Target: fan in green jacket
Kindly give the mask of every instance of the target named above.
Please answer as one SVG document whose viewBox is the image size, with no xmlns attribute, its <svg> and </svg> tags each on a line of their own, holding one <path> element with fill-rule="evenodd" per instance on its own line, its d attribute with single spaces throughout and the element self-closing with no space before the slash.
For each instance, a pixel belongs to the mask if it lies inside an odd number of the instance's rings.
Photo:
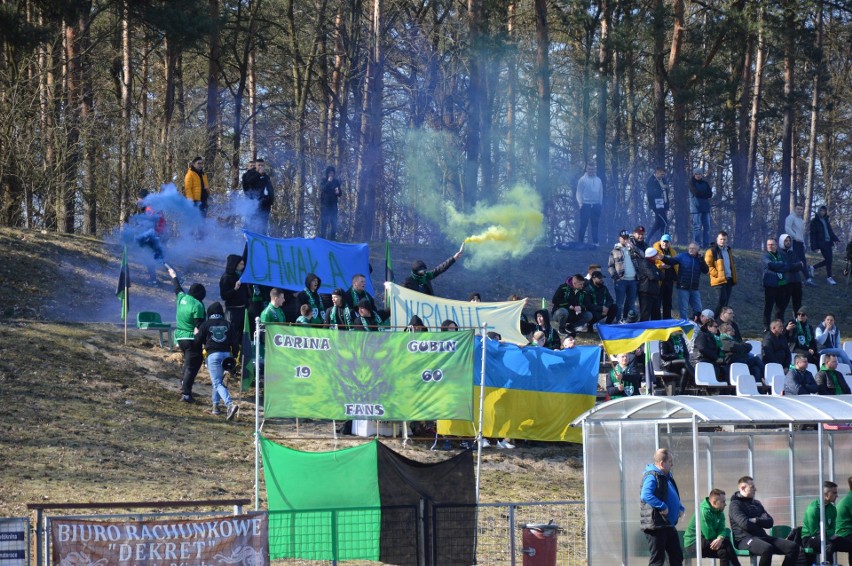
<svg viewBox="0 0 852 566">
<path fill-rule="evenodd" d="M 848 477 L 849 491 L 845 497 L 837 504 L 837 516 L 836 535 L 852 539 L 852 476 Z"/>
<path fill-rule="evenodd" d="M 719 558 L 723 564 L 728 563 L 735 566 L 739 566 L 739 562 L 726 529 L 724 510 L 726 506 L 726 495 L 724 491 L 714 488 L 707 497 L 700 502 L 701 523 L 702 557 L 707 558 Z M 696 518 L 694 514 L 687 527 L 684 537 L 684 549 L 686 553 L 695 553 L 696 537 Z"/>
<path fill-rule="evenodd" d="M 838 509 L 834 505 L 838 495 L 837 484 L 830 481 L 824 481 L 823 488 L 826 546 L 826 555 L 830 562 L 834 564 L 834 552 L 852 552 L 852 538 L 845 537 L 836 535 Z M 819 553 L 821 544 L 820 537 L 820 499 L 815 499 L 808 506 L 805 512 L 802 527 L 802 545 Z"/>
</svg>

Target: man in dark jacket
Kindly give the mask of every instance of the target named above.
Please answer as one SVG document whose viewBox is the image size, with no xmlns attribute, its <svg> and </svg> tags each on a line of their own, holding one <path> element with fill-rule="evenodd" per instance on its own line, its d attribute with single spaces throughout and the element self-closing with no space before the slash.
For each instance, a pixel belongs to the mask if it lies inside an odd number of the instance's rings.
<svg viewBox="0 0 852 566">
<path fill-rule="evenodd" d="M 789 293 L 794 313 L 802 306 L 803 296 L 803 278 L 802 273 L 804 269 L 804 264 L 799 260 L 798 256 L 793 247 L 793 238 L 787 233 L 779 235 L 778 246 L 779 253 L 785 258 L 787 266 L 787 271 L 784 277 L 788 280 Z M 784 311 L 780 315 L 776 315 L 776 318 L 784 318 Z"/>
<path fill-rule="evenodd" d="M 732 532 L 736 547 L 742 550 L 748 550 L 750 554 L 760 557 L 759 566 L 770 566 L 772 562 L 772 555 L 784 555 L 783 566 L 797 566 L 801 551 L 801 546 L 795 542 L 771 536 L 765 531 L 774 525 L 774 520 L 765 510 L 761 503 L 754 499 L 756 491 L 753 478 L 745 476 L 738 480 L 738 492 L 732 496 L 729 506 L 729 518 Z"/>
<path fill-rule="evenodd" d="M 640 525 L 648 542 L 650 553 L 649 566 L 663 566 L 667 554 L 670 566 L 682 566 L 683 554 L 676 527 L 678 521 L 685 511 L 679 496 L 679 491 L 671 472 L 673 464 L 673 456 L 667 448 L 660 448 L 655 452 L 653 464 L 648 464 L 644 471 L 640 496 Z"/>
<path fill-rule="evenodd" d="M 604 282 L 604 276 L 600 270 L 596 270 L 591 273 L 591 284 L 587 286 L 585 292 L 588 299 L 588 308 L 592 315 L 591 324 L 595 324 L 602 321 L 605 324 L 614 324 L 617 312 L 615 306 L 615 302 Z"/>
<path fill-rule="evenodd" d="M 440 264 L 434 270 L 427 270 L 426 264 L 422 260 L 418 260 L 413 263 L 411 273 L 404 281 L 403 286 L 409 289 L 432 296 L 434 292 L 431 281 L 440 275 L 452 266 L 462 255 L 464 248 L 464 242 L 458 252 Z"/>
<path fill-rule="evenodd" d="M 818 393 L 821 395 L 850 395 L 850 389 L 843 375 L 837 371 L 837 364 L 838 362 L 836 354 L 826 354 L 823 365 L 815 377 L 815 381 L 818 387 Z"/>
<path fill-rule="evenodd" d="M 250 285 L 242 285 L 240 278 L 245 267 L 245 260 L 243 256 L 231 254 L 227 256 L 225 272 L 220 278 L 219 286 L 220 296 L 225 304 L 226 319 L 229 324 L 235 336 L 242 336 L 245 319 L 245 313 L 250 297 Z M 235 342 L 233 354 L 237 355 L 239 348 L 239 343 Z"/>
<path fill-rule="evenodd" d="M 789 282 L 787 275 L 788 270 L 787 257 L 778 251 L 778 243 L 773 237 L 766 240 L 766 251 L 761 255 L 762 269 L 762 281 L 764 292 L 764 304 L 763 319 L 764 331 L 768 329 L 773 307 L 775 307 L 775 318 L 783 319 L 785 311 L 790 299 Z"/>
<path fill-rule="evenodd" d="M 649 178 L 646 184 L 646 194 L 648 205 L 654 215 L 654 223 L 648 235 L 649 240 L 653 240 L 654 235 L 666 233 L 668 228 L 667 213 L 669 207 L 668 190 L 668 185 L 665 178 L 665 170 L 661 167 L 657 167 L 654 174 Z"/>
<path fill-rule="evenodd" d="M 245 196 L 256 204 L 257 208 L 248 220 L 248 229 L 264 235 L 268 233 L 268 225 L 271 209 L 274 202 L 274 189 L 268 175 L 265 171 L 265 161 L 259 158 L 255 160 L 255 167 L 251 174 L 248 170 L 242 179 Z"/>
<path fill-rule="evenodd" d="M 710 236 L 710 200 L 714 194 L 709 184 L 704 178 L 704 168 L 697 168 L 690 179 L 689 184 L 689 190 L 691 194 L 690 201 L 690 211 L 692 219 L 692 224 L 693 240 L 701 244 L 704 248 L 709 247 L 711 243 Z"/>
<path fill-rule="evenodd" d="M 697 332 L 690 360 L 694 367 L 700 362 L 712 363 L 716 372 L 717 379 L 724 378 L 721 380 L 727 381 L 727 377 L 721 370 L 723 359 L 718 323 L 715 320 L 711 319 Z"/>
<path fill-rule="evenodd" d="M 658 251 L 653 247 L 646 247 L 644 254 L 644 258 L 636 261 L 640 311 L 640 321 L 660 320 L 660 272 L 656 265 L 656 261 L 659 255 Z"/>
<path fill-rule="evenodd" d="M 213 302 L 207 309 L 207 318 L 199 327 L 194 339 L 195 347 L 200 350 L 203 346 L 207 353 L 207 365 L 210 376 L 212 388 L 212 415 L 220 415 L 219 401 L 223 402 L 226 408 L 227 420 L 232 420 L 239 410 L 238 404 L 234 403 L 224 382 L 224 361 L 231 356 L 231 344 L 235 341 L 235 337 L 230 326 L 224 316 L 224 311 L 220 302 Z"/>
<path fill-rule="evenodd" d="M 785 395 L 799 395 L 814 394 L 818 393 L 818 387 L 814 377 L 808 369 L 808 360 L 806 356 L 801 354 L 794 355 L 794 366 L 789 369 L 785 377 L 784 392 Z"/>
<path fill-rule="evenodd" d="M 815 270 L 821 267 L 826 267 L 827 282 L 834 286 L 836 283 L 832 276 L 833 252 L 833 247 L 839 240 L 833 231 L 830 222 L 826 206 L 820 206 L 816 215 L 811 221 L 809 226 L 811 247 L 813 251 L 819 251 L 822 255 L 824 260 L 810 267 L 810 276 L 812 277 Z"/>
<path fill-rule="evenodd" d="M 552 310 L 553 320 L 557 325 L 560 333 L 564 335 L 579 331 L 588 331 L 587 325 L 593 320 L 593 314 L 590 310 L 590 302 L 585 289 L 585 281 L 581 275 L 575 274 L 566 280 L 566 284 L 559 286 L 552 300 Z"/>
<path fill-rule="evenodd" d="M 770 323 L 769 330 L 764 336 L 762 343 L 762 360 L 764 364 L 777 363 L 783 368 L 788 368 L 791 362 L 791 355 L 784 329 L 784 323 L 779 319 L 775 319 Z"/>
<path fill-rule="evenodd" d="M 320 216 L 319 237 L 330 240 L 336 240 L 336 232 L 338 224 L 338 203 L 341 193 L 341 186 L 340 182 L 336 177 L 336 169 L 332 166 L 328 166 L 325 171 L 325 177 L 320 187 Z"/>
<path fill-rule="evenodd" d="M 788 323 L 786 334 L 789 346 L 793 354 L 801 354 L 807 357 L 809 363 L 818 364 L 818 348 L 815 337 L 815 331 L 808 321 L 808 315 L 805 307 L 800 307 L 796 313 L 796 318 Z"/>
<path fill-rule="evenodd" d="M 699 245 L 693 241 L 688 247 L 687 252 L 682 252 L 672 257 L 664 256 L 660 258 L 662 262 L 668 265 L 675 265 L 679 266 L 677 275 L 676 286 L 678 298 L 680 317 L 688 320 L 698 316 L 703 309 L 699 290 L 701 274 L 708 274 L 708 266 L 699 253 Z M 690 307 L 693 312 L 690 314 Z"/>
</svg>

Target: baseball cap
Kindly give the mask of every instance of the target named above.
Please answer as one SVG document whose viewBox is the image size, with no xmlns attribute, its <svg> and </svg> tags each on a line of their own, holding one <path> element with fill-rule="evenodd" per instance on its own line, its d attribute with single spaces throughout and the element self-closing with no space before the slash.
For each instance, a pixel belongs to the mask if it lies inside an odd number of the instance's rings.
<svg viewBox="0 0 852 566">
<path fill-rule="evenodd" d="M 596 270 L 591 273 L 591 278 L 605 278 L 600 270 Z"/>
<path fill-rule="evenodd" d="M 670 234 L 663 234 L 661 238 L 661 241 L 670 242 L 672 241 L 672 238 Z"/>
<path fill-rule="evenodd" d="M 619 237 L 622 238 L 629 238 L 630 236 L 630 232 L 629 232 L 625 229 L 624 229 L 619 232 Z"/>
<path fill-rule="evenodd" d="M 655 258 L 658 254 L 657 250 L 653 247 L 647 247 L 644 253 L 646 259 Z"/>
<path fill-rule="evenodd" d="M 335 288 L 332 292 L 331 294 L 334 295 L 341 296 L 341 297 L 345 296 L 345 291 L 341 288 Z"/>
<path fill-rule="evenodd" d="M 644 226 L 640 226 L 642 225 L 638 226 L 634 229 L 635 234 L 636 233 L 644 233 L 645 231 L 645 230 Z"/>
</svg>

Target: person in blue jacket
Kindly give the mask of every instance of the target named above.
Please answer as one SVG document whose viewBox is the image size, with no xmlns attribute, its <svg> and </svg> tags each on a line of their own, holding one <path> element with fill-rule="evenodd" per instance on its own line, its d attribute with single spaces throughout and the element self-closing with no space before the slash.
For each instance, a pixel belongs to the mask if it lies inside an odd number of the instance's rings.
<svg viewBox="0 0 852 566">
<path fill-rule="evenodd" d="M 677 485 L 671 473 L 673 462 L 673 456 L 668 448 L 659 448 L 654 455 L 654 462 L 646 467 L 642 480 L 640 504 L 640 526 L 648 540 L 650 555 L 649 566 L 663 566 L 667 554 L 670 566 L 681 566 L 683 561 L 683 553 L 676 528 L 678 520 L 683 516 L 685 509 L 681 502 Z"/>
</svg>

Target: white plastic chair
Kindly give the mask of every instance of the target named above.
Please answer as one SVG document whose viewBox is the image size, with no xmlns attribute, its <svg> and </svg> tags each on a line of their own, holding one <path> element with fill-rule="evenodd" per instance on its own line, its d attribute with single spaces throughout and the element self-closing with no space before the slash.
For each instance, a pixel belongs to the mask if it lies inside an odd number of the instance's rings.
<svg viewBox="0 0 852 566">
<path fill-rule="evenodd" d="M 706 362 L 697 362 L 695 369 L 695 381 L 697 386 L 708 388 L 713 388 L 728 387 L 728 384 L 721 382 L 716 379 L 715 369 L 712 363 Z"/>
<path fill-rule="evenodd" d="M 729 380 L 730 384 L 736 386 L 738 381 L 739 376 L 744 375 L 749 375 L 750 371 L 747 364 L 743 363 L 732 363 L 729 368 Z M 751 381 L 754 381 L 753 377 Z"/>
<path fill-rule="evenodd" d="M 808 371 L 811 372 L 812 377 L 815 377 L 817 372 L 817 368 L 815 364 L 813 364 L 809 363 L 807 367 Z"/>
<path fill-rule="evenodd" d="M 755 380 L 748 374 L 739 374 L 736 385 L 736 392 L 737 396 L 751 396 L 760 395 Z"/>
<path fill-rule="evenodd" d="M 852 342 L 848 341 L 844 341 L 843 344 L 843 349 L 850 358 L 852 358 Z"/>
<path fill-rule="evenodd" d="M 836 368 L 838 372 L 845 376 L 848 376 L 852 371 L 852 367 L 851 369 L 849 365 L 842 363 L 838 363 Z"/>
<path fill-rule="evenodd" d="M 760 358 L 762 355 L 762 342 L 757 340 L 747 340 L 746 343 L 751 344 L 752 348 L 750 353 Z"/>
<path fill-rule="evenodd" d="M 764 370 L 764 382 L 772 387 L 772 394 L 779 396 L 783 394 L 785 374 L 783 367 L 777 363 L 766 363 Z"/>
<path fill-rule="evenodd" d="M 783 374 L 775 374 L 772 379 L 771 385 L 772 389 L 772 395 L 778 396 L 782 396 L 784 393 L 785 382 L 786 376 Z"/>
</svg>

